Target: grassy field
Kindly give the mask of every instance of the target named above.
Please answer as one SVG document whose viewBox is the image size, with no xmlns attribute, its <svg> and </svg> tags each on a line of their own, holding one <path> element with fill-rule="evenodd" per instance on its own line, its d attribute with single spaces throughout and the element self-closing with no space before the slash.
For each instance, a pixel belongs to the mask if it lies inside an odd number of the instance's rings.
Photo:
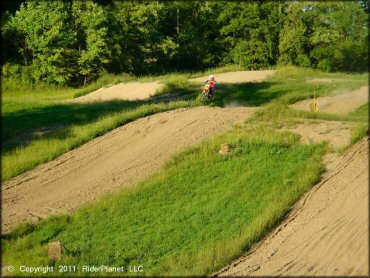
<svg viewBox="0 0 370 278">
<path fill-rule="evenodd" d="M 38 226 L 22 225 L 16 230 L 9 239 L 3 241 L 3 252 L 4 263 L 16 266 L 20 264 L 39 265 L 54 264 L 46 257 L 45 244 L 58 240 L 63 241 L 65 256 L 54 265 L 80 265 L 79 275 L 87 275 L 81 272 L 81 265 L 144 265 L 146 275 L 203 275 L 216 270 L 245 251 L 281 218 L 298 198 L 318 180 L 322 165 L 321 158 L 325 149 L 325 145 L 299 145 L 297 136 L 291 133 L 281 133 L 265 126 L 249 129 L 247 125 L 240 134 L 235 131 L 191 149 L 174 158 L 164 169 L 152 178 L 136 187 L 105 198 L 95 204 L 84 207 L 71 216 L 54 217 L 42 222 Z M 233 150 L 231 156 L 222 156 L 217 153 L 221 142 L 228 142 Z"/>
</svg>

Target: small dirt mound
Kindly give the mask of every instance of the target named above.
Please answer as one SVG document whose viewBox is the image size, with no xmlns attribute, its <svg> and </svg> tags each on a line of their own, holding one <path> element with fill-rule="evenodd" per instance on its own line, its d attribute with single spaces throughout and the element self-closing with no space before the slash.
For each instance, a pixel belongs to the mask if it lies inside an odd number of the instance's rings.
<svg viewBox="0 0 370 278">
<path fill-rule="evenodd" d="M 154 95 L 157 90 L 162 88 L 164 85 L 158 82 L 150 82 L 146 83 L 134 82 L 127 83 L 122 83 L 108 87 L 104 87 L 86 95 L 72 100 L 70 101 L 75 102 L 87 102 L 98 101 L 121 100 L 128 100 L 130 101 L 147 99 Z"/>
</svg>

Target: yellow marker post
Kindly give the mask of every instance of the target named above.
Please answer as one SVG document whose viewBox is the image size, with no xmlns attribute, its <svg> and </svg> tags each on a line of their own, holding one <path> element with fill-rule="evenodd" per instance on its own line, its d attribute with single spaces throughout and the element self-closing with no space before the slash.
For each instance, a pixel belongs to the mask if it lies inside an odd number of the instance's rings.
<svg viewBox="0 0 370 278">
<path fill-rule="evenodd" d="M 318 105 L 315 92 L 314 90 L 314 95 L 313 108 L 314 112 L 317 112 L 317 107 L 318 109 L 317 105 L 318 107 L 317 103 Z"/>
</svg>

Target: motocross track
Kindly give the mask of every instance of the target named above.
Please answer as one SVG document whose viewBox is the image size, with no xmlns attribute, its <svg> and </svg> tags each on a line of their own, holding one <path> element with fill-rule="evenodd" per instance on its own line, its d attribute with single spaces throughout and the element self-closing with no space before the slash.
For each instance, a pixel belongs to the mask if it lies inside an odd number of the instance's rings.
<svg viewBox="0 0 370 278">
<path fill-rule="evenodd" d="M 199 107 L 190 109 L 180 109 L 157 114 L 140 119 L 116 129 L 32 170 L 14 178 L 2 184 L 2 232 L 8 232 L 16 224 L 24 220 L 35 222 L 42 218 L 61 212 L 70 212 L 81 205 L 99 198 L 104 195 L 135 184 L 152 175 L 175 154 L 190 146 L 195 146 L 202 141 L 229 129 L 233 123 L 244 122 L 257 108 L 240 107 L 236 108 L 217 108 Z M 344 157 L 331 156 L 330 166 L 319 183 L 298 202 L 282 224 L 244 256 L 230 266 L 220 271 L 218 275 L 270 275 L 277 274 L 312 275 L 316 274 L 343 275 L 349 274 L 362 275 L 368 274 L 368 237 L 368 142 L 363 140 L 348 150 Z M 289 129 L 300 134 L 304 144 L 328 139 L 336 150 L 350 141 L 350 126 L 320 121 L 312 125 L 312 121 L 302 123 Z M 215 74 L 218 83 L 225 83 L 224 78 L 230 78 L 228 82 L 243 82 L 260 81 L 273 73 L 265 70 L 265 76 L 256 70 L 250 77 L 244 72 L 235 73 Z M 115 86 L 101 89 L 114 91 L 110 97 L 90 97 L 94 92 L 85 96 L 90 101 L 116 99 L 115 91 L 120 97 L 122 90 Z M 139 98 L 147 98 L 154 92 L 151 86 L 147 91 L 138 90 L 143 93 Z M 202 77 L 197 81 L 204 81 L 206 77 Z M 152 83 L 139 83 L 147 86 Z"/>
<path fill-rule="evenodd" d="M 256 109 L 247 107 L 233 108 L 212 108 L 200 107 L 193 109 L 181 109 L 154 115 L 130 123 L 91 141 L 78 148 L 67 153 L 54 160 L 16 177 L 2 184 L 2 232 L 8 232 L 18 223 L 22 221 L 36 222 L 41 219 L 57 213 L 70 212 L 75 208 L 109 193 L 141 181 L 156 171 L 175 154 L 190 146 L 198 145 L 202 140 L 225 131 L 234 123 L 244 122 Z M 163 84 L 156 82 L 141 83 L 137 82 L 129 82 L 102 88 L 84 96 L 68 101 L 75 102 L 106 101 L 116 99 L 122 99 L 131 100 L 148 98 L 154 94 L 156 90 L 161 88 Z M 235 82 L 260 81 L 273 74 L 273 71 L 242 71 L 217 74 L 218 82 Z M 202 82 L 207 77 L 201 77 Z"/>
<path fill-rule="evenodd" d="M 98 101 L 123 100 L 143 100 L 152 97 L 159 89 L 163 88 L 164 84 L 157 82 L 147 82 L 143 83 L 137 82 L 131 82 L 127 83 L 123 83 L 101 88 L 89 94 L 67 101 L 68 102 L 80 103 Z M 254 82 L 259 82 L 264 80 L 273 74 L 274 70 L 264 70 L 260 71 L 240 71 L 215 74 L 218 83 L 231 83 Z M 189 80 L 196 82 L 204 82 L 209 76 L 205 76 L 203 77 L 195 78 Z"/>
<path fill-rule="evenodd" d="M 332 96 L 325 97 L 321 97 L 317 98 L 318 102 L 318 110 L 322 112 L 344 115 L 354 111 L 359 107 L 369 102 L 369 86 L 364 86 L 356 90 L 339 93 Z M 296 109 L 310 111 L 310 106 L 313 102 L 312 98 L 307 100 L 300 101 L 290 106 Z"/>
<path fill-rule="evenodd" d="M 179 109 L 149 116 L 125 125 L 91 141 L 86 144 L 32 170 L 3 183 L 2 194 L 2 232 L 8 232 L 16 224 L 24 220 L 35 222 L 42 218 L 61 212 L 70 212 L 75 208 L 121 188 L 133 185 L 154 173 L 175 154 L 191 146 L 195 146 L 205 139 L 217 134 L 224 132 L 231 128 L 233 123 L 242 122 L 255 112 L 255 108 L 220 108 L 198 107 L 190 109 Z"/>
<path fill-rule="evenodd" d="M 369 200 L 368 196 L 369 160 L 369 145 L 368 138 L 364 138 L 360 142 L 353 146 L 341 157 L 337 159 L 334 167 L 324 174 L 320 182 L 313 187 L 294 207 L 292 211 L 280 225 L 275 229 L 263 240 L 257 244 L 248 252 L 229 266 L 219 271 L 215 276 L 277 276 L 281 275 L 288 276 L 343 276 L 350 275 L 369 276 L 368 259 L 369 259 L 368 238 L 369 233 L 368 226 L 368 212 Z"/>
</svg>

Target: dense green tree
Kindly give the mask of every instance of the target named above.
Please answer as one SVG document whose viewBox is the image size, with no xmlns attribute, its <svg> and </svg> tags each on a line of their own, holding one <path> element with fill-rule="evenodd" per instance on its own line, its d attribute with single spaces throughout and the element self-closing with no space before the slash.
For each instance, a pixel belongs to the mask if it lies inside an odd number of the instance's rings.
<svg viewBox="0 0 370 278">
<path fill-rule="evenodd" d="M 23 57 L 24 65 L 32 67 L 31 74 L 32 78 L 37 81 L 43 80 L 47 82 L 56 82 L 62 84 L 68 83 L 74 76 L 78 72 L 78 68 L 75 67 L 76 61 L 70 50 L 76 44 L 76 33 L 71 23 L 71 8 L 70 4 L 66 2 L 49 1 L 47 2 L 44 1 L 40 2 L 31 2 L 21 5 L 20 10 L 16 12 L 15 16 L 10 18 L 5 29 L 21 41 L 18 43 L 19 49 L 17 49 Z"/>
<path fill-rule="evenodd" d="M 110 63 L 110 46 L 108 42 L 108 17 L 106 12 L 103 7 L 92 1 L 75 1 L 73 4 L 73 14 L 76 31 L 77 30 L 79 39 L 78 44 L 78 48 L 79 54 L 78 63 L 80 66 L 80 72 L 84 77 L 84 85 L 89 77 L 96 78 L 104 68 L 104 65 Z"/>
<path fill-rule="evenodd" d="M 317 67 L 324 70 L 362 70 L 366 68 L 368 59 L 368 45 L 368 29 L 367 27 L 368 15 L 362 10 L 359 2 L 332 2 L 324 3 L 316 3 L 313 10 L 315 18 L 312 25 L 313 33 L 310 39 L 313 49 L 311 55 L 312 59 Z"/>
<path fill-rule="evenodd" d="M 310 24 L 312 20 L 312 7 L 308 4 L 304 2 L 292 2 L 294 3 L 289 3 L 286 9 L 286 16 L 284 19 L 284 24 L 281 30 L 279 46 L 279 54 L 280 52 L 279 62 L 283 64 L 306 66 L 310 66 L 311 62 L 309 58 L 311 48 L 310 45 L 309 38 L 311 34 Z"/>
<path fill-rule="evenodd" d="M 276 3 L 268 2 L 245 2 L 243 3 L 231 3 L 219 14 L 219 22 L 222 26 L 221 33 L 224 42 L 229 50 L 225 57 L 225 62 L 233 62 L 248 68 L 253 69 L 265 68 L 276 63 L 278 54 L 277 47 L 279 36 L 279 20 L 281 5 L 280 1 Z"/>
<path fill-rule="evenodd" d="M 95 79 L 105 72 L 114 73 L 129 73 L 137 75 L 201 69 L 234 63 L 249 69 L 261 69 L 280 64 L 288 64 L 318 68 L 331 71 L 338 70 L 358 71 L 367 69 L 368 57 L 368 1 L 326 1 L 322 2 L 310 1 L 247 1 L 237 2 L 203 1 L 122 1 L 118 0 L 56 1 L 29 0 L 21 4 L 9 5 L 2 17 L 3 57 L 3 76 L 8 77 L 12 76 L 24 81 L 82 85 Z"/>
<path fill-rule="evenodd" d="M 283 64 L 290 64 L 302 66 L 312 66 L 320 69 L 329 71 L 338 70 L 346 70 L 353 71 L 366 69 L 368 61 L 368 15 L 361 6 L 360 1 L 334 2 L 291 2 L 286 10 L 287 15 L 284 21 L 284 27 L 282 28 L 279 47 L 280 53 L 279 61 Z"/>
</svg>

